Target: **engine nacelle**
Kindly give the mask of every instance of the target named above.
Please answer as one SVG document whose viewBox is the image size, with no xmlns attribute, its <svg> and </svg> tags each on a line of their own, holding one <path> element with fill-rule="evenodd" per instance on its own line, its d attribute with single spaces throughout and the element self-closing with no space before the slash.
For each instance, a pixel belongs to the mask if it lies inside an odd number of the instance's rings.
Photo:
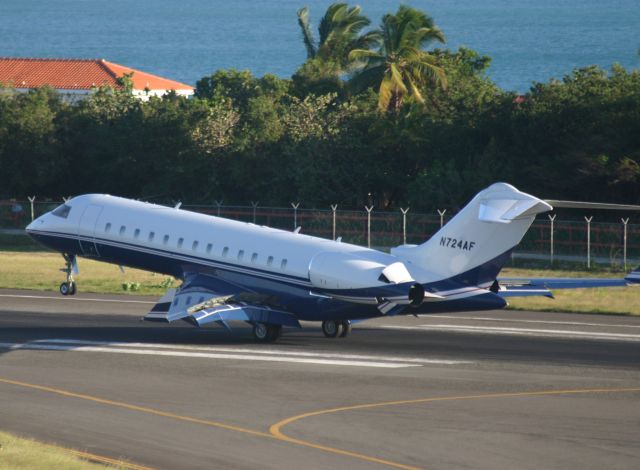
<svg viewBox="0 0 640 470">
<path fill-rule="evenodd" d="M 379 279 L 386 266 L 378 262 L 365 259 L 348 254 L 332 252 L 323 252 L 315 256 L 312 260 L 309 266 L 309 274 L 312 285 L 320 289 L 327 289 L 334 290 L 366 288 L 386 285 L 385 282 Z"/>
<path fill-rule="evenodd" d="M 407 284 L 407 298 L 412 306 L 420 305 L 424 301 L 425 293 L 424 287 L 415 281 L 402 262 L 396 262 L 388 265 L 349 254 L 330 252 L 324 252 L 315 256 L 312 260 L 309 267 L 309 274 L 312 285 L 321 290 L 340 290 L 366 288 L 386 287 L 390 285 Z"/>
</svg>

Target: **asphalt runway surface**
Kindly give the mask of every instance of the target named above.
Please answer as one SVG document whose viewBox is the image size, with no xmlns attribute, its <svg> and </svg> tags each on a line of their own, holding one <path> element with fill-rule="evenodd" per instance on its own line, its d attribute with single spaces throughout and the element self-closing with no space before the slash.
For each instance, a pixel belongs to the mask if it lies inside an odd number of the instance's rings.
<svg viewBox="0 0 640 470">
<path fill-rule="evenodd" d="M 287 330 L 279 342 L 269 345 L 254 344 L 249 327 L 239 323 L 231 334 L 218 327 L 198 329 L 186 324 L 153 324 L 139 321 L 155 301 L 149 298 L 82 294 L 67 298 L 52 293 L 0 290 L 0 430 L 115 459 L 126 459 L 142 468 L 166 469 L 341 468 L 476 468 L 480 469 L 601 468 L 638 468 L 640 461 L 640 318 L 631 317 L 507 311 L 386 318 L 356 324 L 349 339 L 326 339 L 317 324 L 306 324 L 302 330 Z"/>
</svg>

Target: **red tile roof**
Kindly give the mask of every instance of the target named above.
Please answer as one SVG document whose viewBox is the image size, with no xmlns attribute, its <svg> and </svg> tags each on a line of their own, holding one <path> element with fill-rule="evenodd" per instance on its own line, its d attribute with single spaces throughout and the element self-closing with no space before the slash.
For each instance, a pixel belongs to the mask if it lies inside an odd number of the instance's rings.
<svg viewBox="0 0 640 470">
<path fill-rule="evenodd" d="M 58 89 L 79 90 L 90 89 L 97 86 L 106 85 L 118 87 L 117 79 L 128 73 L 132 73 L 133 88 L 138 91 L 147 88 L 151 90 L 178 90 L 193 91 L 191 86 L 100 59 L 50 59 L 28 58 L 0 58 L 0 83 L 8 84 L 17 88 L 35 88 L 46 85 Z"/>
</svg>

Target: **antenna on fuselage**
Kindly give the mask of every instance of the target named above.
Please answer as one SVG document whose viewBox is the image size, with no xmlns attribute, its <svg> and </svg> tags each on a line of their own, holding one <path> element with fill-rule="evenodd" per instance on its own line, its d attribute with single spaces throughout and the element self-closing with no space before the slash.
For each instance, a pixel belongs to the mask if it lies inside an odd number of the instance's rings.
<svg viewBox="0 0 640 470">
<path fill-rule="evenodd" d="M 174 209 L 176 209 L 176 210 L 180 209 L 180 208 L 182 204 L 181 200 L 180 202 L 176 203 L 176 206 L 175 204 Z"/>
</svg>

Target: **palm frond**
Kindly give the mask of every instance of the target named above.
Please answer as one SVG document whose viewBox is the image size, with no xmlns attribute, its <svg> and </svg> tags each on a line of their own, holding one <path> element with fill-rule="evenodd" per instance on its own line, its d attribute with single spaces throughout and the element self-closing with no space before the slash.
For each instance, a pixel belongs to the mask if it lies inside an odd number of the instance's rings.
<svg viewBox="0 0 640 470">
<path fill-rule="evenodd" d="M 332 33 L 335 31 L 340 19 L 347 7 L 347 3 L 332 3 L 327 9 L 321 20 L 318 28 L 319 38 L 319 45 L 321 46 L 327 43 L 331 40 Z"/>
<path fill-rule="evenodd" d="M 303 41 L 307 52 L 307 56 L 310 60 L 312 58 L 317 54 L 317 50 L 309 21 L 309 10 L 306 6 L 297 11 L 298 23 L 301 29 L 302 33 Z"/>
<path fill-rule="evenodd" d="M 417 46 L 423 48 L 428 44 L 435 41 L 442 43 L 447 42 L 443 33 L 439 28 L 435 27 L 428 28 L 422 27 L 413 32 L 413 36 L 410 41 Z"/>
<path fill-rule="evenodd" d="M 355 61 L 360 60 L 372 58 L 373 59 L 379 59 L 384 60 L 384 58 L 379 52 L 366 49 L 354 49 L 350 51 L 348 56 L 349 60 Z"/>
<path fill-rule="evenodd" d="M 400 94 L 404 94 L 408 91 L 404 83 L 404 78 L 402 72 L 398 68 L 396 64 L 392 64 L 389 68 L 390 80 L 393 84 L 394 91 Z"/>
<path fill-rule="evenodd" d="M 409 84 L 411 91 L 411 96 L 419 102 L 424 103 L 425 101 L 421 93 L 413 80 L 409 79 L 407 81 Z"/>
<path fill-rule="evenodd" d="M 378 108 L 381 112 L 385 112 L 389 109 L 389 104 L 393 95 L 393 84 L 391 80 L 385 76 L 385 78 L 381 81 L 378 93 Z"/>
</svg>

